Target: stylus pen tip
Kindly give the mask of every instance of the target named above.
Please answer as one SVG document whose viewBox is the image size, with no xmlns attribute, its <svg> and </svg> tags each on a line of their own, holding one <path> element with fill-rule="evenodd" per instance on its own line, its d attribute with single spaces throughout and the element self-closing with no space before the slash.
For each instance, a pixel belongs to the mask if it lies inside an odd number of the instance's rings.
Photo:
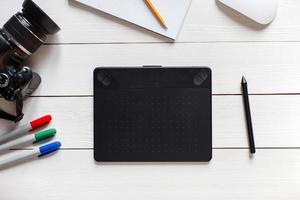
<svg viewBox="0 0 300 200">
<path fill-rule="evenodd" d="M 244 76 L 242 76 L 242 83 L 247 83 L 247 82 Z"/>
</svg>

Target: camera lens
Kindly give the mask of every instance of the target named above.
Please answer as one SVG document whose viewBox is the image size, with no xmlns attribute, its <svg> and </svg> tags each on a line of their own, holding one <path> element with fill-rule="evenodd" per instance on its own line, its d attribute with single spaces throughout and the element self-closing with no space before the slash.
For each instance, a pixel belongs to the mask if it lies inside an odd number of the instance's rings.
<svg viewBox="0 0 300 200">
<path fill-rule="evenodd" d="M 5 52 L 9 50 L 9 44 L 1 34 L 0 35 L 0 55 Z"/>
<path fill-rule="evenodd" d="M 21 52 L 17 52 L 18 56 L 22 59 L 24 59 L 28 56 L 35 52 L 45 41 L 48 34 L 53 34 L 59 31 L 60 29 L 52 19 L 46 14 L 31 0 L 24 0 L 23 6 L 22 13 L 20 12 L 11 17 L 7 23 L 3 26 L 3 32 L 10 41 L 18 48 Z"/>
<path fill-rule="evenodd" d="M 44 28 L 45 34 L 54 34 L 60 30 L 59 26 L 41 9 L 31 0 L 25 0 L 23 4 L 23 8 L 22 10 L 27 19 L 28 19 L 31 21 L 35 22 L 40 25 L 43 30 Z"/>
<path fill-rule="evenodd" d="M 2 55 L 6 54 L 10 47 L 9 48 L 9 43 L 7 41 L 1 34 L 0 32 L 0 62 L 1 64 L 1 57 L 5 57 Z M 1 69 L 1 65 L 0 64 L 0 69 Z"/>
</svg>

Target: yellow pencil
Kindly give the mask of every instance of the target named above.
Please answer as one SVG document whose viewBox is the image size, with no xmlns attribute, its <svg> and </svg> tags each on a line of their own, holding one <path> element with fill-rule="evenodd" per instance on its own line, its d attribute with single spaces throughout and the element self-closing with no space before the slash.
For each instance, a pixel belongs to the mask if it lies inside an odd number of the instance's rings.
<svg viewBox="0 0 300 200">
<path fill-rule="evenodd" d="M 165 21 L 158 11 L 154 6 L 152 2 L 149 0 L 144 0 L 147 5 L 153 14 L 159 22 L 163 28 L 168 29 L 168 27 L 166 25 Z"/>
</svg>

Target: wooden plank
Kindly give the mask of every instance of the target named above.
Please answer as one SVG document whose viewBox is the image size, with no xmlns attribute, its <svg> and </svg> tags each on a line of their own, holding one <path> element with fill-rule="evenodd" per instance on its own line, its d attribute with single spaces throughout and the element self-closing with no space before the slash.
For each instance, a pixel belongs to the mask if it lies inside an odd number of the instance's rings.
<svg viewBox="0 0 300 200">
<path fill-rule="evenodd" d="M 264 27 L 257 25 L 244 17 L 217 3 L 213 0 L 208 1 L 198 0 L 193 0 L 192 4 L 184 25 L 177 41 L 182 42 L 224 41 L 300 41 L 300 28 L 298 19 L 300 18 L 300 3 L 296 0 L 279 0 L 279 8 L 277 17 L 271 25 Z M 54 43 L 96 43 L 139 42 L 164 42 L 168 41 L 167 39 L 144 30 L 133 25 L 77 3 L 72 0 L 51 0 L 51 3 L 43 0 L 36 0 L 37 3 L 61 26 L 62 30 L 59 35 L 51 39 L 49 42 Z M 0 1 L 0 24 L 4 24 L 9 17 L 21 9 L 21 4 L 23 0 Z"/>
<path fill-rule="evenodd" d="M 105 45 L 101 44 L 71 45 L 52 45 L 42 47 L 39 52 L 33 56 L 28 65 L 41 74 L 43 81 L 41 87 L 34 95 L 91 95 L 93 84 L 93 71 L 96 66 L 138 66 L 154 64 L 168 66 L 210 66 L 213 72 L 213 94 L 241 94 L 240 83 L 242 75 L 245 75 L 249 83 L 249 89 L 250 93 L 298 93 L 300 90 L 300 80 L 299 67 L 300 59 L 299 55 L 300 49 L 300 43 L 206 43 L 190 44 L 178 43 L 176 44 L 109 44 Z"/>
<path fill-rule="evenodd" d="M 207 199 L 218 199 L 231 200 L 232 198 L 248 200 L 258 199 L 271 200 L 298 200 L 300 196 L 299 190 L 300 182 L 300 175 L 299 171 L 300 165 L 300 149 L 295 150 L 259 150 L 253 159 L 249 159 L 248 150 L 214 150 L 213 160 L 209 163 L 148 163 L 98 164 L 93 161 L 92 150 L 61 151 L 47 158 L 31 161 L 0 172 L 0 190 L 2 199 L 17 200 L 31 200 L 34 195 L 34 199 L 68 200 L 89 198 L 89 200 L 108 199 L 114 200 L 125 199 L 143 199 L 147 200 L 154 199 L 186 199 L 197 200 L 202 198 Z"/>
<path fill-rule="evenodd" d="M 54 118 L 52 124 L 48 127 L 54 127 L 58 129 L 57 139 L 62 141 L 64 148 L 93 148 L 93 112 L 92 97 L 50 97 L 40 97 L 38 98 L 30 98 L 25 104 L 25 117 L 24 122 L 46 114 L 52 114 Z M 300 125 L 299 123 L 300 119 L 300 108 L 299 104 L 300 100 L 300 96 L 251 96 L 250 98 L 252 109 L 253 121 L 255 137 L 257 147 L 269 147 L 273 148 L 280 147 L 300 147 L 300 133 L 299 135 Z M 248 148 L 247 135 L 244 114 L 241 96 L 213 96 L 213 144 L 214 148 Z M 0 134 L 14 127 L 13 124 L 0 119 Z M 5 108 L 12 112 L 14 108 L 6 102 L 0 101 L 0 108 Z"/>
</svg>

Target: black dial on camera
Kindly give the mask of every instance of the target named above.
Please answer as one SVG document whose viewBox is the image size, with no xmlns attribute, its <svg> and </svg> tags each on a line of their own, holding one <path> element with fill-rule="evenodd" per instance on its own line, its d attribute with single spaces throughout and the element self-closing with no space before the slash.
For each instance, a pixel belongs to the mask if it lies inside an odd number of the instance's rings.
<svg viewBox="0 0 300 200">
<path fill-rule="evenodd" d="M 4 88 L 8 86 L 9 82 L 9 78 L 7 74 L 3 73 L 1 73 L 0 76 L 0 88 Z"/>
</svg>

